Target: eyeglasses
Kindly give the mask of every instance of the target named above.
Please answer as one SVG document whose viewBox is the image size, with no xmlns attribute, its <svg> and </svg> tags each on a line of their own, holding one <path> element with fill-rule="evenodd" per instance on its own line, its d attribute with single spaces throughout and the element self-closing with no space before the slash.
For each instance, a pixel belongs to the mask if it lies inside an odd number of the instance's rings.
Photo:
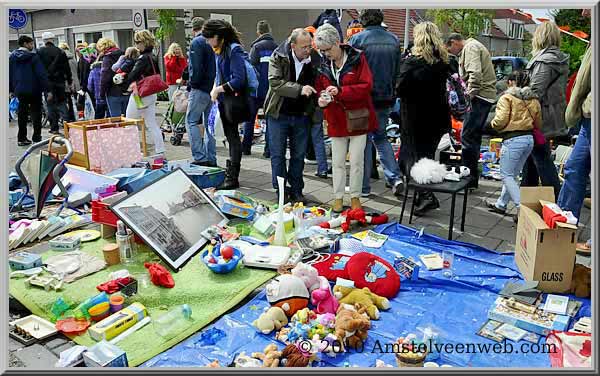
<svg viewBox="0 0 600 376">
<path fill-rule="evenodd" d="M 310 45 L 306 45 L 308 46 L 304 46 L 298 47 L 302 50 L 306 51 L 310 51 L 312 50 L 312 46 Z"/>
<path fill-rule="evenodd" d="M 330 52 L 332 50 L 333 46 L 332 47 L 325 49 L 320 49 L 318 50 L 322 53 Z"/>
</svg>

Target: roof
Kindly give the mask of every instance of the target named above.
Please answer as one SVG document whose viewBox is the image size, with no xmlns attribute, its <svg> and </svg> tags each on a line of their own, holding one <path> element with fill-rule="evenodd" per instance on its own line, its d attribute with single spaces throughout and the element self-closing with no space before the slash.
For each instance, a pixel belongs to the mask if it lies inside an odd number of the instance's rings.
<svg viewBox="0 0 600 376">
<path fill-rule="evenodd" d="M 491 36 L 495 38 L 502 39 L 510 39 L 498 26 L 495 22 L 492 22 Z"/>
<path fill-rule="evenodd" d="M 406 9 L 383 9 L 384 17 L 384 22 L 387 26 L 389 31 L 396 35 L 402 42 L 404 38 L 405 29 Z M 412 39 L 412 30 L 414 26 L 422 20 L 421 16 L 417 13 L 415 9 L 410 9 L 410 18 L 409 39 Z M 359 19 L 359 12 L 355 9 L 346 9 L 347 14 L 354 19 Z"/>
<path fill-rule="evenodd" d="M 512 19 L 521 21 L 525 23 L 526 24 L 537 24 L 534 20 L 529 18 L 524 15 L 519 13 L 514 12 L 510 9 L 496 9 L 494 13 L 495 13 L 493 18 L 496 19 Z"/>
</svg>

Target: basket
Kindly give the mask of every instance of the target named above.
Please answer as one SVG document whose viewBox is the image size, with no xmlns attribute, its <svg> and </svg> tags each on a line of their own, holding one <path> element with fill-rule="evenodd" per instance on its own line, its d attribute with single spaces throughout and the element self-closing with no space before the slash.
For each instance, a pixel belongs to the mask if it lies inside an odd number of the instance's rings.
<svg viewBox="0 0 600 376">
<path fill-rule="evenodd" d="M 406 353 L 395 353 L 396 360 L 398 367 L 402 368 L 407 367 L 423 367 L 424 363 L 427 353 L 419 353 L 410 352 Z"/>
</svg>

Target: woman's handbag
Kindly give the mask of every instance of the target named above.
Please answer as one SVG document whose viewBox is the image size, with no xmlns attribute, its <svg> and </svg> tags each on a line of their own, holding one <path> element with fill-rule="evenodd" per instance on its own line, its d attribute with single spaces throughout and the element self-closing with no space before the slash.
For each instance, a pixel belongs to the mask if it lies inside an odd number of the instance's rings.
<svg viewBox="0 0 600 376">
<path fill-rule="evenodd" d="M 232 124 L 238 124 L 249 120 L 250 117 L 249 104 L 247 95 L 240 93 L 234 92 L 232 93 L 224 93 L 222 102 L 224 113 L 220 114 L 226 121 Z"/>
<path fill-rule="evenodd" d="M 349 133 L 366 132 L 368 131 L 369 127 L 370 112 L 368 108 L 364 108 L 348 110 L 343 104 L 342 102 L 338 101 L 345 113 L 346 117 L 347 130 Z"/>
<path fill-rule="evenodd" d="M 544 135 L 540 129 L 538 123 L 537 125 L 536 119 L 531 113 L 529 107 L 526 106 L 528 112 L 531 117 L 532 117 L 533 121 L 533 131 L 534 145 L 543 145 L 547 142 Z"/>
<path fill-rule="evenodd" d="M 156 70 L 151 56 L 149 56 L 150 62 L 153 70 L 153 74 L 149 76 L 144 77 L 137 81 L 137 88 L 139 96 L 143 98 L 164 91 L 168 89 L 168 85 L 163 81 L 160 75 L 156 73 Z"/>
</svg>

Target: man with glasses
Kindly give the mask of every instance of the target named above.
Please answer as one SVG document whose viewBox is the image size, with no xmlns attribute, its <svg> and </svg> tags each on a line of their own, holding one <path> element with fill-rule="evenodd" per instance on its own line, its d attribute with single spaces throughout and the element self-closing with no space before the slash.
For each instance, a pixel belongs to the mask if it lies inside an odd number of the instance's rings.
<svg viewBox="0 0 600 376">
<path fill-rule="evenodd" d="M 312 48 L 312 40 L 310 33 L 300 28 L 293 30 L 289 38 L 274 51 L 269 61 L 269 89 L 265 102 L 265 112 L 267 119 L 269 146 L 271 154 L 272 182 L 274 189 L 278 191 L 277 176 L 284 177 L 289 186 L 289 199 L 293 202 L 306 202 L 302 193 L 304 185 L 303 178 L 304 162 L 310 129 L 315 120 L 311 118 L 315 115 L 316 101 L 314 83 L 317 76 L 320 59 L 318 55 Z M 286 147 L 289 139 L 290 155 L 289 168 L 286 168 Z"/>
</svg>

